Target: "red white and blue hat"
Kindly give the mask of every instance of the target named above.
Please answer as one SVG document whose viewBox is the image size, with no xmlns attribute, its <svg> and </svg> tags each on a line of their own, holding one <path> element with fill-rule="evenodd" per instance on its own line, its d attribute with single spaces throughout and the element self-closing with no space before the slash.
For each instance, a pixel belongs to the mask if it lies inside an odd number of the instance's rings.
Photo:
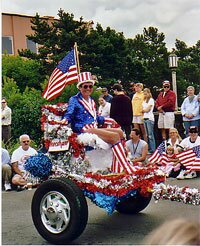
<svg viewBox="0 0 200 246">
<path fill-rule="evenodd" d="M 95 80 L 93 78 L 92 74 L 89 72 L 83 72 L 78 75 L 79 81 L 77 85 L 77 88 L 79 88 L 81 84 L 89 82 L 93 83 L 93 86 L 95 84 Z"/>
</svg>

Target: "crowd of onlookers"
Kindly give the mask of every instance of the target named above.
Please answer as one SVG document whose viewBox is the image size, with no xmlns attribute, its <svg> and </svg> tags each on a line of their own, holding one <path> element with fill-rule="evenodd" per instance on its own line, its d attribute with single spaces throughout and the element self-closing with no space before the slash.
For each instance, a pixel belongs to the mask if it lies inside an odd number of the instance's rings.
<svg viewBox="0 0 200 246">
<path fill-rule="evenodd" d="M 162 84 L 163 88 L 156 99 L 153 98 L 149 88 L 143 88 L 143 83 L 131 83 L 129 92 L 125 92 L 120 82 L 112 86 L 113 95 L 109 94 L 108 88 L 101 88 L 102 93 L 98 100 L 98 113 L 100 116 L 109 117 L 115 120 L 120 126 L 124 133 L 126 140 L 125 146 L 127 158 L 134 164 L 139 165 L 144 165 L 149 162 L 148 158 L 154 153 L 158 147 L 156 144 L 155 128 L 159 129 L 161 133 L 164 146 L 162 150 L 165 152 L 168 163 L 163 165 L 160 158 L 157 164 L 162 166 L 163 170 L 171 177 L 176 177 L 180 179 L 197 177 L 195 170 L 188 172 L 184 165 L 178 162 L 177 154 L 184 149 L 192 148 L 200 145 L 200 137 L 198 136 L 200 127 L 200 93 L 196 96 L 194 86 L 187 87 L 187 96 L 184 100 L 181 106 L 181 112 L 183 119 L 183 123 L 185 130 L 185 138 L 182 140 L 176 128 L 174 128 L 175 121 L 176 97 L 175 93 L 171 90 L 171 86 L 170 82 L 165 80 Z M 15 150 L 10 157 L 7 149 L 2 149 L 2 179 L 4 182 L 3 186 L 7 192 L 12 189 L 11 185 L 16 186 L 18 190 L 22 190 L 27 186 L 26 173 L 24 170 L 24 163 L 29 156 L 37 154 L 37 151 L 30 146 L 30 137 L 26 134 L 19 136 L 20 147 Z M 6 98 L 2 98 L 2 139 L 5 144 L 11 137 L 11 116 L 12 112 L 7 103 Z M 158 122 L 155 127 L 155 113 L 153 112 L 158 112 Z"/>
</svg>

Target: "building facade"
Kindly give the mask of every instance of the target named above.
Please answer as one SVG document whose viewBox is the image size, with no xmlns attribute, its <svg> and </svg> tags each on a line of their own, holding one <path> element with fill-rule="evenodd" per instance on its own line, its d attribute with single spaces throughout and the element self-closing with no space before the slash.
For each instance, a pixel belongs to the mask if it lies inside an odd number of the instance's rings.
<svg viewBox="0 0 200 246">
<path fill-rule="evenodd" d="M 2 54 L 18 55 L 18 50 L 25 49 L 29 49 L 33 52 L 37 53 L 38 51 L 38 44 L 28 39 L 27 36 L 33 34 L 34 32 L 31 28 L 31 19 L 35 17 L 33 16 L 29 16 L 17 14 L 3 13 L 2 14 Z M 40 18 L 46 19 L 50 24 L 53 20 L 54 22 L 54 17 L 49 17 L 47 16 Z"/>
</svg>

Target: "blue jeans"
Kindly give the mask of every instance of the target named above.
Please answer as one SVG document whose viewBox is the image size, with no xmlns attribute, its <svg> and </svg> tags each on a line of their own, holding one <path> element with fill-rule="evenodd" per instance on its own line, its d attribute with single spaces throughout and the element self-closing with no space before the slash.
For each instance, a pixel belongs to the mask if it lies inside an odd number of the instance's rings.
<svg viewBox="0 0 200 246">
<path fill-rule="evenodd" d="M 186 137 L 190 136 L 189 135 L 188 133 L 189 131 L 189 127 L 192 126 L 198 126 L 199 124 L 199 120 L 196 120 L 192 121 L 183 121 L 184 126 L 185 130 Z"/>
<path fill-rule="evenodd" d="M 144 125 L 147 135 L 148 138 L 149 152 L 153 153 L 155 151 L 156 147 L 156 145 L 154 135 L 154 121 L 148 120 L 144 120 Z"/>
</svg>

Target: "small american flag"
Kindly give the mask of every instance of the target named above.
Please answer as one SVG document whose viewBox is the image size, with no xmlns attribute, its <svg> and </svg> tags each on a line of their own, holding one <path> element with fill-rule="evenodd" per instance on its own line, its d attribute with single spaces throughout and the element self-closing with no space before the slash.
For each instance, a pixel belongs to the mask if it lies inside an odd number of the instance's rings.
<svg viewBox="0 0 200 246">
<path fill-rule="evenodd" d="M 196 157 L 193 163 L 192 164 L 191 168 L 189 169 L 192 171 L 200 171 L 200 145 L 193 147 L 193 150 L 196 155 Z"/>
<path fill-rule="evenodd" d="M 150 156 L 148 160 L 149 160 L 149 162 L 155 163 L 160 162 L 160 161 L 162 157 L 163 152 L 165 152 L 165 142 L 163 141 L 154 152 L 152 155 L 153 156 Z"/>
<path fill-rule="evenodd" d="M 75 82 L 78 82 L 78 74 L 76 62 L 75 57 L 75 51 L 73 48 L 60 62 L 54 70 L 44 91 L 42 94 L 43 97 L 48 100 L 51 100 L 59 96 L 64 89 L 66 85 L 71 84 Z"/>
<path fill-rule="evenodd" d="M 179 158 L 180 163 L 184 165 L 187 169 L 190 169 L 193 163 L 196 158 L 196 155 L 194 151 L 193 152 L 193 148 L 186 150 L 178 154 L 177 153 L 177 158 Z"/>
</svg>

